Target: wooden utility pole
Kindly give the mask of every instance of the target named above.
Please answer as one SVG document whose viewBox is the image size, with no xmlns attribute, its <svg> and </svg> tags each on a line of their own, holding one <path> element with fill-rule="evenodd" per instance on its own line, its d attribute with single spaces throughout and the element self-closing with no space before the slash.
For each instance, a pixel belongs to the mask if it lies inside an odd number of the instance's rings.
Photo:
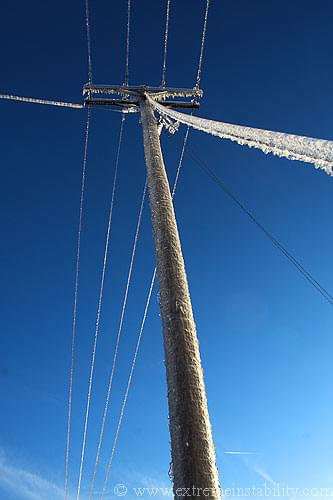
<svg viewBox="0 0 333 500">
<path fill-rule="evenodd" d="M 214 446 L 213 442 L 197 336 L 182 252 L 172 200 L 162 155 L 157 124 L 152 108 L 144 95 L 140 100 L 140 108 L 143 131 L 144 146 L 153 230 L 155 240 L 160 307 L 163 325 L 165 358 L 167 376 L 169 415 L 172 455 L 172 470 L 175 498 L 203 498 L 220 499 L 220 493 Z"/>
<path fill-rule="evenodd" d="M 163 326 L 165 361 L 167 376 L 169 415 L 169 423 L 171 438 L 172 472 L 175 498 L 209 499 L 216 500 L 221 499 L 216 461 L 197 337 L 185 268 L 173 205 L 160 144 L 158 125 L 151 106 L 146 96 L 148 95 L 164 106 L 169 107 L 195 108 L 200 105 L 194 100 L 188 101 L 176 101 L 174 97 L 193 98 L 203 95 L 200 89 L 183 89 L 159 87 L 135 86 L 99 86 L 88 84 L 84 87 L 85 106 L 101 105 L 122 108 L 124 112 L 140 111 L 142 124 L 149 194 L 156 255 L 160 307 Z M 109 98 L 110 94 L 115 94 L 123 98 Z"/>
</svg>

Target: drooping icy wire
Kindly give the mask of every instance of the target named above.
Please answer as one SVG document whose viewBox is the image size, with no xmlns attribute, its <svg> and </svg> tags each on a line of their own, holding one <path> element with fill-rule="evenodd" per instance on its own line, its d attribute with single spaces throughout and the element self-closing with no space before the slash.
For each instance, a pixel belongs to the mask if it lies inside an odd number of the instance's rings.
<svg viewBox="0 0 333 500">
<path fill-rule="evenodd" d="M 75 362 L 75 347 L 76 335 L 77 313 L 77 305 L 79 278 L 80 260 L 81 238 L 83 215 L 83 208 L 86 172 L 89 131 L 91 113 L 91 109 L 89 107 L 88 109 L 84 153 L 83 170 L 82 174 L 80 206 L 78 236 L 77 246 L 76 269 L 74 295 L 72 330 L 71 361 L 69 397 L 68 408 L 67 436 L 66 451 L 66 463 L 65 486 L 65 500 L 68 500 L 69 488 L 69 460 L 70 442 L 71 422 L 73 387 L 74 370 Z M 88 53 L 88 75 L 89 83 L 92 83 L 92 72 L 91 49 L 90 36 L 89 9 L 88 0 L 85 1 L 86 14 L 86 26 Z M 83 105 L 72 105 L 69 107 L 83 107 Z M 81 480 L 80 477 L 78 490 L 78 497 Z M 80 476 L 82 475 L 82 469 L 80 465 Z M 69 103 L 63 103 L 61 105 L 67 104 Z M 90 395 L 89 397 L 89 404 L 90 402 Z"/>
<path fill-rule="evenodd" d="M 269 153 L 292 160 L 297 160 L 313 164 L 316 168 L 320 168 L 325 171 L 328 175 L 333 176 L 333 141 L 319 139 L 272 131 L 242 126 L 200 118 L 175 111 L 162 106 L 148 96 L 147 97 L 154 109 L 161 114 L 199 130 L 221 138 L 228 139 L 241 145 L 245 145 L 259 149 L 265 153 Z"/>
<path fill-rule="evenodd" d="M 83 219 L 83 210 L 85 190 L 86 178 L 87 160 L 91 110 L 92 109 L 88 108 L 86 125 L 83 162 L 81 185 L 81 187 L 78 230 L 77 242 L 76 265 L 75 275 L 74 296 L 73 310 L 72 329 L 71 354 L 71 360 L 69 386 L 68 410 L 67 427 L 66 457 L 65 474 L 65 500 L 68 500 L 69 488 L 69 462 L 70 444 L 71 422 L 72 407 L 73 385 L 75 358 L 75 347 L 76 335 L 77 313 L 78 292 L 79 280 L 80 262 L 81 242 L 81 238 Z"/>
<path fill-rule="evenodd" d="M 92 499 L 94 491 L 94 488 L 97 470 L 102 444 L 103 442 L 105 426 L 110 402 L 112 385 L 114 377 L 119 348 L 120 340 L 122 332 L 124 317 L 127 304 L 128 294 L 131 282 L 133 267 L 139 235 L 141 224 L 143 211 L 147 188 L 147 181 L 145 184 L 142 196 L 139 212 L 135 234 L 132 251 L 128 273 L 127 281 L 123 301 L 120 319 L 119 323 L 114 352 L 112 365 L 105 404 L 100 432 L 98 447 L 95 462 L 89 498 Z"/>
<path fill-rule="evenodd" d="M 80 109 L 84 108 L 84 105 L 82 104 L 66 102 L 50 100 L 40 99 L 36 98 L 24 97 L 14 95 L 0 94 L 0 99 L 4 100 L 8 100 L 22 102 L 32 103 L 36 104 L 49 105 L 63 107 L 73 108 Z"/>
<path fill-rule="evenodd" d="M 108 481 L 118 441 L 120 431 L 127 403 L 129 393 L 136 364 L 138 354 L 141 342 L 145 324 L 153 290 L 156 278 L 156 267 L 155 267 L 150 284 L 141 324 L 133 357 L 132 363 L 124 396 L 122 403 L 116 431 L 112 448 L 110 459 L 107 468 L 100 500 L 104 500 Z M 188 126 L 185 135 L 176 174 L 174 184 L 172 191 L 172 199 L 174 198 L 179 179 L 180 172 L 182 167 L 184 155 L 189 133 L 189 128 Z"/>
<path fill-rule="evenodd" d="M 90 0 L 85 0 L 85 6 L 86 26 L 87 47 L 88 67 L 88 80 L 91 85 L 92 83 L 92 60 L 91 39 L 90 20 L 89 1 Z"/>
<path fill-rule="evenodd" d="M 129 61 L 130 41 L 130 29 L 131 9 L 131 0 L 128 0 L 127 5 L 127 20 L 126 41 L 125 62 L 125 85 L 129 85 Z"/>
<path fill-rule="evenodd" d="M 152 293 L 154 286 L 156 275 L 156 270 L 155 268 L 152 278 L 148 294 L 140 329 L 135 350 L 125 393 L 122 404 L 119 418 L 116 432 L 110 458 L 107 469 L 104 482 L 101 496 L 101 500 L 104 500 L 108 480 L 114 456 L 118 440 L 120 430 L 123 419 L 128 397 L 129 392 L 135 367 L 145 323 L 147 315 Z"/>
<path fill-rule="evenodd" d="M 182 148 L 180 157 L 176 174 L 173 188 L 172 193 L 172 199 L 174 198 L 178 182 L 181 168 L 182 167 L 183 159 L 187 143 L 189 134 L 189 126 L 187 126 L 187 127 L 184 138 Z"/>
<path fill-rule="evenodd" d="M 206 7 L 205 11 L 203 29 L 201 43 L 199 61 L 198 65 L 196 83 L 196 87 L 199 88 L 201 79 L 201 75 L 203 58 L 204 49 L 206 37 L 207 28 L 208 12 L 209 12 L 210 0 L 206 0 Z"/>
<path fill-rule="evenodd" d="M 90 407 L 92 388 L 96 354 L 97 343 L 99 334 L 100 319 L 103 297 L 105 276 L 108 257 L 112 218 L 117 182 L 119 160 L 123 134 L 125 115 L 122 115 L 117 151 L 114 177 L 112 191 L 107 230 L 105 244 L 103 261 L 100 285 L 95 331 L 92 354 L 88 388 L 87 402 L 86 407 L 83 437 L 81 452 L 80 466 L 77 493 L 77 500 L 79 500 L 80 496 L 82 477 L 83 467 L 85 452 L 87 431 Z"/>
<path fill-rule="evenodd" d="M 166 82 L 166 67 L 167 61 L 168 41 L 169 26 L 170 14 L 170 6 L 171 0 L 167 0 L 166 17 L 165 31 L 164 38 L 164 53 L 163 58 L 162 77 L 161 86 L 165 88 Z"/>
</svg>

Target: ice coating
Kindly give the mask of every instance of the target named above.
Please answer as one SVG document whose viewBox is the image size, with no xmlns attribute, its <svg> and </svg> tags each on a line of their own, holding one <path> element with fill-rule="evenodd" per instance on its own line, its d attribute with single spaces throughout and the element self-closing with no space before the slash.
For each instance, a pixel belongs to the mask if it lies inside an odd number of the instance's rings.
<svg viewBox="0 0 333 500">
<path fill-rule="evenodd" d="M 58 101 L 41 99 L 36 98 L 24 97 L 14 95 L 0 94 L 0 99 L 3 100 L 8 100 L 22 102 L 32 103 L 36 104 L 40 104 L 56 106 L 73 108 L 80 109 L 84 108 L 84 105 L 82 104 L 67 102 Z"/>
<path fill-rule="evenodd" d="M 324 170 L 328 175 L 333 176 L 333 141 L 313 138 L 249 127 L 230 124 L 228 123 L 215 121 L 181 113 L 165 107 L 153 100 L 151 97 L 147 96 L 154 109 L 160 114 L 168 117 L 199 130 L 221 138 L 228 139 L 241 145 L 245 145 L 259 149 L 265 153 L 271 153 L 277 156 L 287 158 L 291 160 L 297 160 L 312 164 L 317 168 Z"/>
</svg>

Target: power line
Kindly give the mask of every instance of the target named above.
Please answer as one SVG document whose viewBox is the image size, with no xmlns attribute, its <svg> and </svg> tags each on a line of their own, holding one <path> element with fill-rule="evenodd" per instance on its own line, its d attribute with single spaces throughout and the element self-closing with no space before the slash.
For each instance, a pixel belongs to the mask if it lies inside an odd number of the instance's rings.
<svg viewBox="0 0 333 500">
<path fill-rule="evenodd" d="M 79 214 L 78 232 L 77 241 L 76 268 L 75 275 L 74 297 L 73 310 L 72 331 L 71 354 L 70 379 L 69 384 L 68 414 L 67 427 L 66 458 L 65 492 L 65 500 L 68 500 L 69 488 L 69 461 L 70 443 L 71 421 L 72 405 L 73 383 L 75 359 L 75 345 L 76 335 L 77 313 L 78 291 L 79 279 L 80 261 L 81 239 L 83 216 L 83 210 L 85 190 L 88 146 L 91 113 L 91 109 L 89 108 L 87 113 L 87 117 L 85 135 L 84 152 L 81 185 L 81 190 Z"/>
<path fill-rule="evenodd" d="M 127 5 L 127 23 L 126 38 L 126 42 L 125 63 L 125 85 L 129 85 L 129 60 L 130 40 L 130 26 L 131 6 L 131 0 L 128 0 Z"/>
<path fill-rule="evenodd" d="M 123 419 L 133 375 L 136 363 L 142 336 L 150 302 L 152 293 L 154 286 L 156 275 L 156 269 L 155 269 L 152 277 L 148 294 L 145 307 L 140 329 L 136 345 L 129 375 L 126 389 L 122 404 L 119 418 L 110 458 L 107 469 L 105 477 L 101 496 L 101 500 L 103 500 L 106 493 L 106 489 L 109 476 L 118 440 L 119 434 Z"/>
<path fill-rule="evenodd" d="M 38 104 L 55 106 L 73 108 L 80 109 L 84 108 L 84 105 L 82 104 L 67 102 L 58 101 L 41 99 L 38 98 L 24 97 L 14 95 L 0 94 L 0 99 L 4 100 L 8 100 L 22 102 Z"/>
<path fill-rule="evenodd" d="M 92 480 L 90 490 L 90 494 L 89 498 L 92 498 L 95 483 L 98 464 L 103 440 L 106 421 L 110 399 L 113 379 L 114 375 L 120 340 L 128 293 L 136 249 L 139 230 L 141 223 L 142 213 L 146 192 L 146 183 L 145 185 L 139 215 L 130 264 L 127 283 L 125 293 L 120 322 L 116 342 L 111 372 L 108 387 L 106 399 L 103 414 L 97 451 L 95 461 Z M 129 85 L 129 62 L 130 40 L 130 34 L 131 4 L 131 0 L 127 0 L 127 18 L 126 33 L 125 56 L 125 73 L 124 84 Z M 125 117 L 123 113 L 122 118 L 122 125 Z"/>
<path fill-rule="evenodd" d="M 116 342 L 111 371 L 108 386 L 106 399 L 103 414 L 100 432 L 92 479 L 89 498 L 92 499 L 99 460 L 103 440 L 106 421 L 111 395 L 111 391 L 115 370 L 118 353 L 121 334 L 130 283 L 134 261 L 141 222 L 143 209 L 146 193 L 147 184 L 145 183 L 142 199 L 140 207 L 137 225 L 132 252 L 126 287 L 125 292 Z M 127 0 L 127 18 L 126 33 L 125 56 L 125 73 L 124 84 L 129 85 L 129 62 L 131 15 L 131 0 Z M 122 113 L 122 124 L 126 116 Z"/>
<path fill-rule="evenodd" d="M 176 174 L 173 188 L 172 193 L 172 199 L 174 198 L 178 182 L 181 168 L 182 167 L 183 159 L 187 143 L 189 134 L 189 127 L 187 127 L 184 137 L 181 153 Z"/>
<path fill-rule="evenodd" d="M 217 184 L 219 188 L 223 190 L 226 195 L 236 203 L 239 207 L 273 244 L 294 266 L 315 289 L 333 306 L 333 296 L 314 278 L 310 272 L 306 270 L 302 264 L 262 225 L 253 214 L 236 196 L 216 174 L 209 168 L 206 162 L 199 158 L 191 147 L 187 154 L 188 154 L 197 165 Z"/>
<path fill-rule="evenodd" d="M 91 109 L 88 108 L 87 120 L 85 138 L 84 155 L 81 188 L 80 208 L 79 215 L 79 223 L 77 245 L 76 267 L 74 295 L 72 330 L 71 360 L 69 398 L 68 405 L 67 437 L 66 450 L 66 466 L 65 489 L 65 500 L 67 500 L 69 492 L 69 461 L 70 441 L 71 423 L 73 384 L 75 357 L 76 325 L 77 323 L 77 307 L 80 261 L 81 238 L 83 215 L 83 205 L 84 199 L 87 157 Z M 92 82 L 92 69 L 91 46 L 90 32 L 89 9 L 89 0 L 85 0 L 86 29 L 87 41 L 88 69 L 88 78 L 90 85 Z M 81 459 L 80 472 L 80 476 L 78 488 L 78 497 L 79 499 L 82 471 L 83 457 L 84 453 L 86 428 L 85 427 L 83 451 Z M 88 404 L 90 404 L 90 394 L 88 394 Z M 54 105 L 68 105 L 68 103 L 56 104 Z M 49 102 L 39 102 L 45 104 Z M 84 107 L 77 105 L 74 107 Z"/>
<path fill-rule="evenodd" d="M 80 467 L 77 494 L 77 500 L 79 500 L 80 496 L 81 485 L 86 442 L 87 430 L 90 406 L 94 371 L 97 344 L 99 333 L 100 318 L 103 298 L 105 277 L 111 230 L 111 226 L 116 189 L 119 160 L 123 134 L 125 115 L 123 115 L 121 122 L 115 168 L 110 207 L 104 253 L 100 286 L 96 323 L 91 362 L 87 399 L 83 437 L 81 453 Z"/>
<path fill-rule="evenodd" d="M 165 29 L 164 40 L 164 53 L 163 60 L 162 77 L 161 86 L 165 88 L 166 82 L 166 67 L 167 59 L 168 39 L 169 26 L 170 12 L 170 4 L 171 0 L 167 0 L 166 17 Z"/>
<path fill-rule="evenodd" d="M 85 0 L 85 5 L 86 25 L 87 49 L 88 65 L 88 80 L 91 85 L 92 83 L 92 58 L 91 43 L 90 22 L 89 4 L 89 0 Z"/>
<path fill-rule="evenodd" d="M 198 130 L 217 137 L 235 142 L 241 146 L 246 145 L 251 148 L 259 149 L 266 154 L 270 153 L 276 156 L 289 159 L 313 164 L 317 168 L 323 169 L 328 175 L 333 176 L 333 141 L 268 130 L 245 126 L 238 125 L 202 118 L 179 112 L 167 107 L 163 106 L 148 95 L 147 98 L 152 106 L 162 115 L 192 127 Z"/>
<path fill-rule="evenodd" d="M 206 7 L 204 16 L 204 20 L 203 27 L 201 43 L 199 61 L 198 65 L 196 83 L 196 87 L 199 88 L 201 79 L 202 66 L 203 60 L 203 56 L 205 43 L 207 30 L 207 24 L 209 8 L 210 4 L 210 0 L 206 0 Z"/>
<path fill-rule="evenodd" d="M 106 421 L 111 395 L 111 390 L 114 377 L 120 341 L 128 296 L 132 275 L 133 266 L 135 257 L 141 224 L 143 211 L 147 188 L 147 181 L 145 184 L 142 196 L 139 212 L 135 234 L 132 251 L 128 273 L 127 281 L 124 296 L 118 330 L 113 358 L 112 367 L 110 375 L 107 393 L 104 409 L 99 439 L 92 480 L 89 499 L 91 499 L 93 495 L 95 481 L 100 454 L 103 440 Z"/>
</svg>

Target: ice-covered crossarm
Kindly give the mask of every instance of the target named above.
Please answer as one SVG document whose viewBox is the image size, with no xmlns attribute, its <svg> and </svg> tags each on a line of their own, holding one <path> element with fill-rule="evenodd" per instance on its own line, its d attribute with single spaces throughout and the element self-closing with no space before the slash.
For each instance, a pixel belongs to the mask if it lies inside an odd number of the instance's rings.
<svg viewBox="0 0 333 500">
<path fill-rule="evenodd" d="M 333 176 L 333 141 L 313 138 L 291 134 L 278 132 L 230 124 L 197 117 L 178 112 L 163 106 L 147 96 L 153 107 L 157 112 L 170 118 L 204 132 L 248 146 L 260 149 L 265 153 L 269 153 L 292 160 L 297 160 L 313 164 L 317 168 L 321 168 L 329 175 Z"/>
</svg>

